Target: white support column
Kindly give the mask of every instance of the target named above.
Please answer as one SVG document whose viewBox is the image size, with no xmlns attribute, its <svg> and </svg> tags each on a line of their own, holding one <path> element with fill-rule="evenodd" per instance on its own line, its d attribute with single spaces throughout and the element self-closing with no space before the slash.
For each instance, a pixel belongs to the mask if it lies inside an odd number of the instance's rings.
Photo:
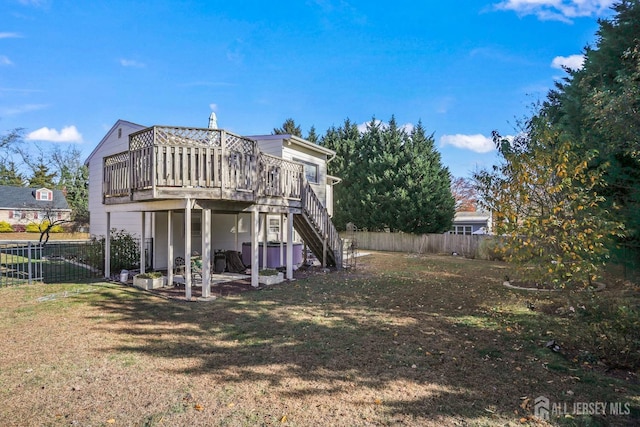
<svg viewBox="0 0 640 427">
<path fill-rule="evenodd" d="M 287 265 L 283 262 L 284 258 L 284 214 L 280 213 L 279 226 L 279 237 L 280 247 L 279 262 L 279 266 Z"/>
<path fill-rule="evenodd" d="M 111 249 L 111 237 L 110 233 L 111 225 L 111 213 L 107 211 L 106 216 L 106 227 L 105 248 L 104 255 L 105 259 L 104 261 L 105 267 L 104 272 L 105 278 L 110 279 L 111 275 L 111 267 L 110 263 Z"/>
<path fill-rule="evenodd" d="M 202 222 L 201 226 L 202 234 L 202 297 L 206 298 L 210 297 L 211 273 L 211 209 L 203 209 L 202 214 Z"/>
<path fill-rule="evenodd" d="M 263 214 L 262 215 L 262 232 L 263 236 L 262 241 L 263 246 L 262 247 L 262 268 L 265 269 L 267 268 L 267 251 L 268 247 L 267 242 L 267 235 L 268 229 L 267 218 L 267 214 L 265 213 Z"/>
<path fill-rule="evenodd" d="M 146 255 L 145 251 L 146 247 L 145 243 L 146 237 L 146 212 L 142 211 L 141 214 L 141 228 L 140 251 L 140 273 L 145 273 L 146 267 Z"/>
<path fill-rule="evenodd" d="M 167 261 L 168 265 L 167 270 L 167 286 L 173 286 L 174 270 L 174 261 L 173 228 L 172 224 L 173 218 L 173 211 L 169 210 L 167 214 L 167 256 L 168 260 Z"/>
<path fill-rule="evenodd" d="M 251 255 L 251 284 L 254 288 L 259 286 L 258 278 L 259 270 L 259 250 L 258 239 L 260 222 L 259 219 L 259 214 L 256 209 L 251 212 Z"/>
<path fill-rule="evenodd" d="M 293 279 L 293 213 L 288 211 L 287 218 L 287 235 L 286 258 L 286 278 L 290 280 Z"/>
<path fill-rule="evenodd" d="M 192 287 L 191 266 L 191 255 L 192 251 L 191 246 L 192 242 L 191 241 L 191 199 L 187 197 L 186 202 L 184 223 L 185 233 L 185 297 L 188 301 L 191 300 L 192 292 L 191 285 Z"/>
<path fill-rule="evenodd" d="M 322 267 L 323 269 L 326 268 L 327 264 L 326 260 L 327 256 L 327 236 L 325 235 L 323 239 L 323 244 L 322 263 Z"/>
<path fill-rule="evenodd" d="M 239 248 L 239 231 L 240 233 L 239 226 L 239 214 L 236 213 L 235 216 L 235 250 L 237 251 L 241 251 L 241 248 Z"/>
</svg>

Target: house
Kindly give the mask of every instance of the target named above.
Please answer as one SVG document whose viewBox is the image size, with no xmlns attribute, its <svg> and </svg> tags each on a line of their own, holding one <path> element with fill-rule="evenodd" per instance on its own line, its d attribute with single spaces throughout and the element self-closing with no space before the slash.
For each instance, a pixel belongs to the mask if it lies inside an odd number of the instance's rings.
<svg viewBox="0 0 640 427">
<path fill-rule="evenodd" d="M 449 233 L 454 234 L 468 235 L 477 234 L 490 234 L 491 230 L 491 214 L 483 211 L 475 211 L 471 212 L 456 212 L 453 221 L 452 228 Z"/>
<path fill-rule="evenodd" d="M 342 258 L 340 238 L 331 221 L 332 203 L 332 186 L 340 180 L 326 175 L 326 164 L 335 156 L 335 152 L 292 135 L 241 136 L 215 127 L 195 128 L 168 126 L 144 126 L 119 119 L 84 162 L 89 167 L 89 202 L 91 234 L 108 236 L 111 229 L 123 229 L 143 238 L 153 237 L 153 268 L 167 270 L 169 283 L 172 279 L 176 258 L 188 259 L 194 251 L 202 255 L 203 296 L 208 296 L 212 254 L 217 250 L 232 250 L 243 252 L 251 266 L 252 286 L 258 286 L 259 265 L 269 266 L 269 256 L 278 254 L 278 266 L 286 266 L 286 276 L 291 279 L 294 266 L 294 249 L 301 250 L 297 240 L 303 241 L 323 264 L 340 266 Z M 185 297 L 191 298 L 191 285 L 190 263 L 186 262 Z M 105 261 L 105 276 L 110 277 L 109 256 L 110 245 L 107 238 Z M 145 252 L 141 251 L 141 266 L 145 265 Z"/>
<path fill-rule="evenodd" d="M 46 219 L 53 221 L 68 221 L 71 217 L 71 211 L 65 197 L 63 191 L 44 188 L 35 188 L 4 186 L 0 186 L 0 220 L 8 223 L 13 227 L 14 231 L 25 231 L 27 225 L 31 223 L 39 224 Z"/>
</svg>

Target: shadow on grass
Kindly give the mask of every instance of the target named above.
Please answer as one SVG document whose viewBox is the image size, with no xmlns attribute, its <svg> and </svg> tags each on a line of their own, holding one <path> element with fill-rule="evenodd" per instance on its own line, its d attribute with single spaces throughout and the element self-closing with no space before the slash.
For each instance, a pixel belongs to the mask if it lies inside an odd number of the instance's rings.
<svg viewBox="0 0 640 427">
<path fill-rule="evenodd" d="M 494 417 L 516 420 L 531 408 L 521 408 L 521 397 L 542 395 L 558 399 L 568 386 L 580 393 L 582 389 L 574 373 L 563 374 L 548 369 L 544 353 L 528 351 L 540 347 L 528 332 L 504 327 L 501 319 L 493 319 L 486 305 L 503 300 L 510 293 L 499 286 L 500 270 L 487 263 L 474 265 L 478 270 L 456 271 L 455 266 L 430 264 L 421 269 L 411 263 L 412 273 L 371 271 L 354 274 L 342 272 L 316 276 L 269 289 L 207 303 L 184 303 L 162 300 L 129 288 L 101 290 L 101 298 L 91 298 L 91 303 L 114 318 L 107 328 L 122 335 L 121 344 L 104 351 L 140 354 L 171 362 L 162 364 L 167 374 L 207 375 L 223 383 L 265 382 L 285 399 L 307 396 L 332 396 L 347 393 L 369 405 L 376 395 L 384 396 L 382 405 L 389 415 L 432 420 L 442 416 L 472 418 Z M 531 327 L 533 314 L 523 313 L 520 319 L 511 315 L 510 322 Z M 549 354 L 550 361 L 558 356 Z"/>
</svg>

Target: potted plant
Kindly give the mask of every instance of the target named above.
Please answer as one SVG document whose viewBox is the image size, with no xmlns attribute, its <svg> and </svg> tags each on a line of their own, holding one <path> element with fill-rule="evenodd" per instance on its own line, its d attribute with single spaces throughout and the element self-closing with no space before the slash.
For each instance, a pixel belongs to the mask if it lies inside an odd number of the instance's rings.
<svg viewBox="0 0 640 427">
<path fill-rule="evenodd" d="M 259 271 L 258 279 L 259 283 L 266 285 L 271 285 L 279 283 L 284 281 L 284 277 L 283 273 L 278 271 L 274 269 L 263 269 Z"/>
<path fill-rule="evenodd" d="M 135 275 L 133 281 L 133 285 L 136 287 L 141 288 L 146 290 L 159 288 L 163 286 L 164 282 L 163 277 L 161 272 L 149 272 Z"/>
</svg>

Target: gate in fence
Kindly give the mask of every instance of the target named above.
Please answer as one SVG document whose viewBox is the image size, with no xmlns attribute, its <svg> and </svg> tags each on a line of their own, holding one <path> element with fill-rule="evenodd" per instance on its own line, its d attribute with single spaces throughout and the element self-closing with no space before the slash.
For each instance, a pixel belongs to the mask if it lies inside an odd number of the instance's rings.
<svg viewBox="0 0 640 427">
<path fill-rule="evenodd" d="M 35 242 L 22 241 L 0 242 L 0 287 L 14 285 L 37 282 L 52 283 L 77 282 L 88 281 L 104 277 L 104 240 L 89 240 L 87 241 L 72 241 L 50 242 L 45 245 Z M 120 266 L 133 270 L 139 267 L 139 240 L 130 243 L 131 248 L 123 248 L 117 247 L 117 251 L 112 251 L 111 264 Z M 151 268 L 152 252 L 152 239 L 147 239 L 145 245 L 147 268 Z"/>
</svg>

